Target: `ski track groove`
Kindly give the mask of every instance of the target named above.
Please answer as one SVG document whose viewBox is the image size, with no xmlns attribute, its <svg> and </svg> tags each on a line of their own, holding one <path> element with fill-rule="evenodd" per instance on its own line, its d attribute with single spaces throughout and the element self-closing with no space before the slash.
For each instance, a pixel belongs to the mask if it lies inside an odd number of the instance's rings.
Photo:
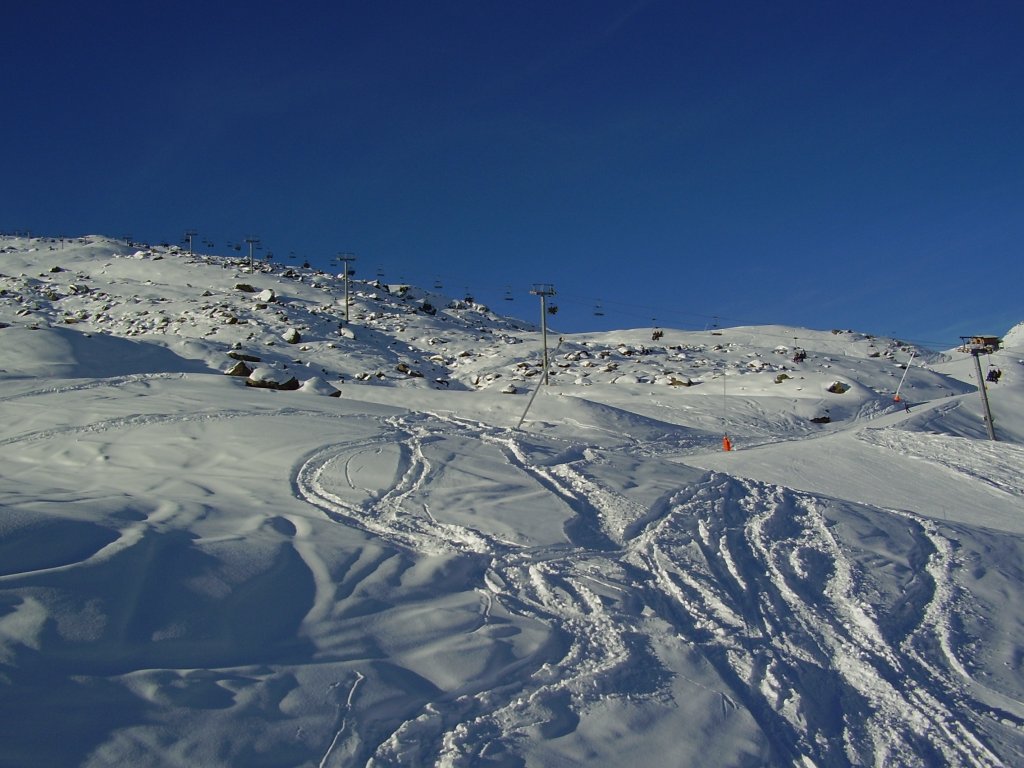
<svg viewBox="0 0 1024 768">
<path fill-rule="evenodd" d="M 705 649 L 733 689 L 722 697 L 746 707 L 761 724 L 778 753 L 831 765 L 842 755 L 852 763 L 922 765 L 916 746 L 927 741 L 947 765 L 995 766 L 1002 764 L 971 726 L 970 708 L 992 709 L 986 700 L 1004 698 L 975 681 L 957 657 L 949 626 L 959 598 L 952 576 L 954 553 L 936 525 L 904 512 L 891 511 L 919 530 L 934 548 L 924 567 L 933 585 L 920 622 L 898 646 L 888 645 L 875 617 L 857 594 L 857 566 L 844 553 L 814 499 L 781 488 L 734 480 L 724 494 L 714 492 L 725 476 L 716 476 L 676 496 L 654 513 L 588 477 L 583 470 L 591 459 L 577 450 L 539 466 L 516 434 L 455 418 L 433 416 L 382 419 L 382 433 L 368 439 L 327 445 L 308 454 L 293 470 L 293 492 L 336 520 L 416 553 L 489 556 L 490 566 L 481 599 L 485 621 L 495 599 L 512 612 L 544 622 L 569 640 L 556 667 L 546 662 L 511 686 L 432 702 L 376 746 L 367 765 L 398 765 L 414 754 L 440 765 L 470 765 L 493 742 L 521 739 L 552 715 L 547 703 L 567 694 L 577 711 L 604 691 L 603 681 L 629 665 L 639 652 L 629 641 L 633 618 L 610 609 L 588 585 L 595 582 L 587 567 L 601 559 L 619 558 L 647 575 L 640 587 L 647 601 L 690 642 Z M 450 436 L 474 438 L 498 447 L 512 468 L 524 473 L 599 530 L 613 547 L 515 547 L 481 531 L 436 520 L 424 504 L 414 514 L 412 498 L 427 486 L 435 469 L 424 453 L 424 444 Z M 824 666 L 867 705 L 864 719 L 821 732 L 807 721 L 797 670 L 806 665 Z M 324 416 L 321 411 L 286 408 L 263 412 L 237 411 L 191 414 L 140 414 L 17 435 L 0 442 L 4 445 L 156 425 L 250 417 Z M 356 486 L 350 465 L 355 450 L 398 445 L 399 470 L 393 486 L 376 495 Z M 830 570 L 819 600 L 808 602 L 790 583 L 810 580 L 801 556 L 809 551 L 826 560 Z M 351 705 L 361 675 L 353 684 L 340 723 L 320 765 L 334 763 L 344 741 L 355 739 Z M 350 489 L 367 495 L 356 504 L 327 489 L 323 479 L 340 475 Z M 312 540 L 300 535 L 296 549 L 317 573 L 323 569 Z M 330 584 L 320 577 L 314 613 L 328 610 Z M 13 396 L 19 397 L 92 388 L 75 385 Z M 868 441 L 887 445 L 900 436 L 869 434 Z M 160 377 L 119 377 L 113 386 L 121 385 Z M 603 573 L 602 585 L 618 588 L 613 575 Z M 941 658 L 924 650 L 935 637 Z M 819 745 L 839 739 L 840 752 Z M 781 521 L 797 530 L 779 536 Z M 939 461 L 930 448 L 922 458 Z M 1014 484 L 1003 492 L 1020 493 Z"/>
<path fill-rule="evenodd" d="M 298 495 L 341 520 L 403 547 L 427 554 L 462 552 L 491 554 L 492 559 L 488 584 L 495 598 L 503 602 L 510 610 L 549 622 L 571 638 L 570 646 L 559 664 L 559 674 L 543 667 L 503 705 L 481 711 L 477 699 L 463 696 L 451 702 L 437 702 L 404 724 L 379 746 L 369 764 L 391 765 L 407 757 L 407 745 L 414 743 L 443 744 L 439 764 L 458 765 L 461 758 L 478 752 L 498 734 L 505 738 L 536 723 L 545 698 L 564 690 L 577 694 L 594 686 L 588 683 L 630 658 L 622 637 L 624 629 L 609 618 L 600 599 L 572 571 L 575 553 L 560 559 L 542 551 L 540 561 L 483 533 L 447 523 L 437 523 L 432 517 L 401 513 L 403 503 L 422 486 L 433 470 L 422 451 L 423 440 L 436 439 L 436 433 L 401 418 L 390 421 L 392 432 L 381 441 L 399 441 L 406 468 L 395 486 L 376 498 L 355 506 L 326 489 L 320 480 L 340 451 L 363 447 L 370 442 L 332 445 L 313 453 L 297 468 L 294 485 Z M 516 466 L 537 477 L 539 482 L 574 503 L 577 495 L 563 488 L 555 476 L 532 465 L 514 440 L 499 440 Z M 440 740 L 430 730 L 439 728 L 444 732 Z M 460 423 L 446 418 L 447 424 L 461 427 Z"/>
<path fill-rule="evenodd" d="M 415 763 L 455 766 L 473 765 L 493 742 L 516 742 L 552 716 L 547 704 L 567 694 L 576 712 L 615 686 L 602 684 L 637 660 L 635 617 L 605 603 L 589 585 L 618 587 L 613 563 L 629 567 L 634 590 L 689 643 L 701 648 L 729 687 L 722 700 L 750 710 L 780 758 L 817 764 L 930 765 L 920 750 L 925 743 L 945 765 L 1000 766 L 1001 762 L 974 729 L 972 680 L 956 656 L 948 624 L 957 600 L 951 573 L 952 548 L 935 525 L 899 512 L 905 524 L 921 530 L 934 549 L 925 568 L 934 585 L 918 625 L 898 645 L 889 644 L 867 600 L 859 595 L 859 567 L 835 537 L 818 500 L 791 490 L 709 473 L 703 482 L 679 492 L 654 514 L 583 474 L 587 458 L 571 451 L 563 461 L 538 466 L 516 434 L 447 416 L 390 417 L 384 434 L 372 440 L 331 445 L 311 454 L 295 469 L 295 493 L 333 518 L 416 553 L 485 556 L 491 561 L 479 590 L 485 621 L 495 600 L 513 613 L 542 621 L 569 640 L 556 666 L 546 661 L 512 684 L 432 701 L 372 749 L 368 767 Z M 512 468 L 525 473 L 576 512 L 594 519 L 615 549 L 570 546 L 516 547 L 479 530 L 437 521 L 426 508 L 414 512 L 411 497 L 426 486 L 435 470 L 423 452 L 424 443 L 450 436 L 470 437 L 498 446 Z M 344 500 L 324 486 L 337 458 L 359 447 L 398 443 L 402 467 L 393 487 L 359 503 Z M 801 678 L 810 670 L 841 687 L 843 698 L 862 703 L 843 723 L 829 723 L 814 715 L 815 704 Z M 942 658 L 927 658 L 917 647 L 936 635 Z M 345 466 L 341 474 L 355 488 Z"/>
<path fill-rule="evenodd" d="M 0 403 L 13 401 L 26 398 L 85 391 L 99 388 L 118 387 L 130 384 L 154 380 L 168 380 L 177 379 L 182 380 L 188 378 L 190 374 L 184 373 L 144 373 L 142 374 L 130 374 L 111 377 L 83 380 L 73 384 L 59 385 L 17 393 L 12 395 L 0 396 Z"/>
<path fill-rule="evenodd" d="M 343 415 L 332 415 L 319 410 L 293 408 L 289 407 L 257 412 L 243 409 L 235 410 L 220 410 L 194 414 L 168 413 L 158 413 L 136 414 L 108 419 L 103 419 L 86 424 L 57 427 L 20 434 L 0 440 L 0 446 L 11 445 L 79 435 L 95 435 L 119 430 L 160 425 L 223 421 L 232 419 L 307 416 L 319 419 L 328 418 L 343 419 Z"/>
<path fill-rule="evenodd" d="M 866 443 L 884 448 L 934 464 L 1010 495 L 1024 497 L 1024 479 L 1018 470 L 1024 463 L 1024 448 L 1008 443 L 977 440 L 956 436 L 909 432 L 892 428 L 865 428 L 858 432 L 857 437 Z M 958 461 L 951 461 L 949 456 L 958 456 Z M 952 451 L 949 445 L 956 445 Z"/>
</svg>

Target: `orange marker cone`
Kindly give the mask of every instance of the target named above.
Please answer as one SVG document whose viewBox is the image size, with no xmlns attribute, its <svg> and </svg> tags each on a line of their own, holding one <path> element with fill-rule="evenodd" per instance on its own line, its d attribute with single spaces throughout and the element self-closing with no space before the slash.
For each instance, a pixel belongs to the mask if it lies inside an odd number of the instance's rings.
<svg viewBox="0 0 1024 768">
<path fill-rule="evenodd" d="M 722 443 L 723 451 L 732 451 L 732 444 L 727 434 L 723 438 Z"/>
</svg>

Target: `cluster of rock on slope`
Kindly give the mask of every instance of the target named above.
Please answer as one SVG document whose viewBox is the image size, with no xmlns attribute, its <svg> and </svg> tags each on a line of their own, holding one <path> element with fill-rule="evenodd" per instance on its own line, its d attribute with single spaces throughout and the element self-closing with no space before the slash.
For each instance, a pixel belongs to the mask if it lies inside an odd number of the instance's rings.
<svg viewBox="0 0 1024 768">
<path fill-rule="evenodd" d="M 540 335 L 534 326 L 497 315 L 470 298 L 453 299 L 409 286 L 386 285 L 379 281 L 350 281 L 347 323 L 344 279 L 313 269 L 258 263 L 251 268 L 246 258 L 193 255 L 176 247 L 138 248 L 99 236 L 64 242 L 43 239 L 5 238 L 0 249 L 0 323 L 36 327 L 57 325 L 162 344 L 184 357 L 201 360 L 210 368 L 246 378 L 250 385 L 274 388 L 300 388 L 333 395 L 344 382 L 465 389 L 494 388 L 511 394 L 532 388 L 542 373 Z M 551 337 L 549 380 L 558 387 L 577 387 L 606 384 L 688 388 L 728 376 L 749 386 L 797 396 L 804 386 L 840 395 L 857 386 L 861 397 L 891 397 L 914 348 L 902 343 L 847 331 L 819 332 L 770 327 L 692 332 L 651 330 Z M 910 382 L 936 396 L 948 383 L 917 368 Z"/>
</svg>

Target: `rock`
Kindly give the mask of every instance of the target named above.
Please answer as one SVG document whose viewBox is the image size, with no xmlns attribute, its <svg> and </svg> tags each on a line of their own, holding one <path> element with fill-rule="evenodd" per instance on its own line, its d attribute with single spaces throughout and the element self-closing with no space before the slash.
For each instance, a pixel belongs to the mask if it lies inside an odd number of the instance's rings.
<svg viewBox="0 0 1024 768">
<path fill-rule="evenodd" d="M 248 377 L 253 371 L 243 361 L 238 361 L 225 372 L 226 375 L 233 376 L 243 376 Z"/>
<path fill-rule="evenodd" d="M 255 299 L 260 302 L 267 303 L 272 303 L 276 301 L 276 295 L 274 291 L 268 288 L 261 291 L 255 296 Z"/>
<path fill-rule="evenodd" d="M 850 389 L 850 385 L 844 383 L 839 381 L 833 381 L 827 388 L 828 392 L 836 394 L 840 394 L 844 393 Z"/>
<path fill-rule="evenodd" d="M 404 362 L 400 362 L 396 367 L 397 371 L 410 377 L 417 378 L 423 377 L 422 372 L 412 369 Z"/>
<path fill-rule="evenodd" d="M 297 390 L 300 385 L 297 379 L 288 373 L 268 367 L 259 367 L 253 371 L 246 380 L 247 386 L 277 390 Z"/>
<path fill-rule="evenodd" d="M 289 328 L 282 336 L 283 340 L 290 344 L 298 344 L 301 340 L 301 334 L 294 328 Z"/>
<path fill-rule="evenodd" d="M 231 358 L 236 360 L 248 362 L 261 362 L 261 358 L 257 356 L 243 353 L 236 350 L 231 350 L 226 354 Z"/>
<path fill-rule="evenodd" d="M 239 283 L 234 286 L 235 290 L 250 293 L 254 293 L 258 290 L 250 284 L 243 283 Z"/>
</svg>

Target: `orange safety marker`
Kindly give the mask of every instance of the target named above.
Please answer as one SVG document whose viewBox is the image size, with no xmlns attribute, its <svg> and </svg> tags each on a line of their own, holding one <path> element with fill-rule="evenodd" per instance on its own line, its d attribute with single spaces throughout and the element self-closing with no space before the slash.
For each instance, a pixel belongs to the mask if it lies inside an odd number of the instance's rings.
<svg viewBox="0 0 1024 768">
<path fill-rule="evenodd" d="M 727 434 L 723 438 L 722 443 L 723 451 L 732 451 L 732 444 Z"/>
</svg>

